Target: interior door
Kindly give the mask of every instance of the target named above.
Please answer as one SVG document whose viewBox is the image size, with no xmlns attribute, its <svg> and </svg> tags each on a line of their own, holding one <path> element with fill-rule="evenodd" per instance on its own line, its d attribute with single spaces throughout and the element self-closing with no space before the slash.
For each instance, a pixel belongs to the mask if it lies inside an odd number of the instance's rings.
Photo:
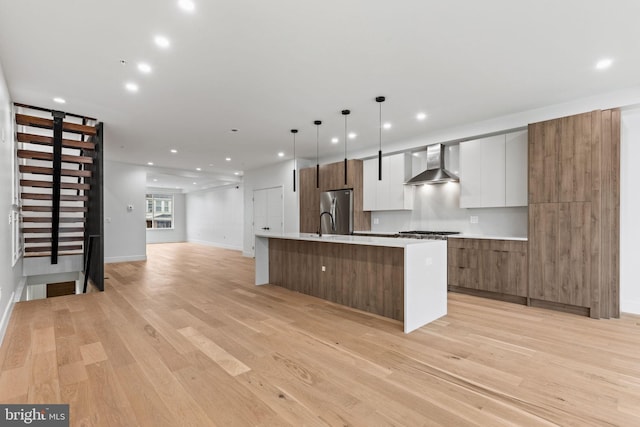
<svg viewBox="0 0 640 427">
<path fill-rule="evenodd" d="M 283 229 L 283 191 L 282 187 L 273 187 L 264 189 L 254 190 L 253 199 L 254 212 L 253 229 L 254 234 L 263 232 L 278 233 L 282 233 Z"/>
</svg>

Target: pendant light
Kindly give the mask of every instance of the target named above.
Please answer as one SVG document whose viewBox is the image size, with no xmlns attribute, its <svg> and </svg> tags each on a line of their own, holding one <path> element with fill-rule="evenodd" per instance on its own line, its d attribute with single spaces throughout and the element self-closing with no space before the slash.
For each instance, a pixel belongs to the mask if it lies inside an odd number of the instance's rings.
<svg viewBox="0 0 640 427">
<path fill-rule="evenodd" d="M 346 109 L 341 111 L 341 112 L 344 117 L 345 128 L 344 137 L 344 149 L 345 153 L 344 162 L 344 184 L 346 187 L 347 183 L 347 116 L 350 114 L 350 110 Z"/>
<path fill-rule="evenodd" d="M 379 96 L 374 99 L 379 105 L 379 140 L 378 163 L 378 180 L 381 181 L 382 179 L 382 152 L 381 148 L 382 144 L 382 127 L 383 129 L 382 120 L 382 103 L 387 99 L 383 96 Z"/>
<path fill-rule="evenodd" d="M 316 158 L 317 156 L 316 173 L 316 188 L 320 189 L 319 182 L 320 171 L 319 160 L 319 126 L 323 123 L 319 120 L 315 120 L 313 125 L 316 125 L 317 134 L 316 149 L 317 153 Z"/>
<path fill-rule="evenodd" d="M 296 147 L 296 133 L 299 131 L 296 129 L 291 129 L 291 133 L 293 134 L 293 158 L 294 162 L 293 177 L 293 192 L 296 192 L 296 175 L 297 165 L 295 149 Z"/>
</svg>

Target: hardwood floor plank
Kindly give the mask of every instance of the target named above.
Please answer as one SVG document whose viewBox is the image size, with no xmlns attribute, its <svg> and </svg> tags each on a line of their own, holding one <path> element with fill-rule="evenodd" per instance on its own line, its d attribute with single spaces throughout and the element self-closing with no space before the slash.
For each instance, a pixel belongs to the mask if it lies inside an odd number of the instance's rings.
<svg viewBox="0 0 640 427">
<path fill-rule="evenodd" d="M 623 314 L 620 319 L 600 320 L 460 294 L 449 294 L 448 315 L 410 334 L 403 334 L 401 322 L 269 285 L 253 286 L 254 262 L 238 252 L 186 243 L 149 245 L 147 261 L 106 265 L 106 292 L 16 303 L 0 352 L 0 401 L 4 403 L 69 403 L 72 426 L 337 426 L 546 426 L 555 425 L 640 426 L 640 317 Z"/>
</svg>

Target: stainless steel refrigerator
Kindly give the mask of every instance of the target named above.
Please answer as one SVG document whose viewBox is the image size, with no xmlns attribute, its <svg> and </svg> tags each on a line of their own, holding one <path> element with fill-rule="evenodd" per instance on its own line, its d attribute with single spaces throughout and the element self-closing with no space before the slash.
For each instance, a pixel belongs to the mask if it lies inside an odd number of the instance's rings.
<svg viewBox="0 0 640 427">
<path fill-rule="evenodd" d="M 321 193 L 320 204 L 320 223 L 322 234 L 342 234 L 344 235 L 353 233 L 353 190 L 349 189 L 343 190 L 334 190 Z"/>
</svg>

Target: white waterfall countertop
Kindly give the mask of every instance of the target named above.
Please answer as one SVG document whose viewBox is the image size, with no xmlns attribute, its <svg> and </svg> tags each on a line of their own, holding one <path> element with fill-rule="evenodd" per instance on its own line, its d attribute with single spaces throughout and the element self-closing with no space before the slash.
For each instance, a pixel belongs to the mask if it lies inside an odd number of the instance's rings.
<svg viewBox="0 0 640 427">
<path fill-rule="evenodd" d="M 256 233 L 256 237 L 276 238 L 331 243 L 353 244 L 357 245 L 380 246 L 406 248 L 407 246 L 429 244 L 436 242 L 443 242 L 443 240 L 415 239 L 413 238 L 388 237 L 374 236 L 352 235 L 342 235 L 324 234 L 320 237 L 318 234 L 306 233 L 275 233 L 262 232 Z"/>
</svg>

